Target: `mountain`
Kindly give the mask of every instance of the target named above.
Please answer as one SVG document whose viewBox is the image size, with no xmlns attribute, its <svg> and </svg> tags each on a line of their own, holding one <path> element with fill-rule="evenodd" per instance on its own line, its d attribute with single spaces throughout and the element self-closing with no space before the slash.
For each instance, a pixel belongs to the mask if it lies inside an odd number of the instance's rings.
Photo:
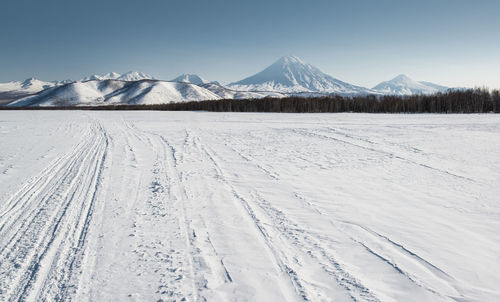
<svg viewBox="0 0 500 302">
<path fill-rule="evenodd" d="M 153 77 L 149 75 L 142 72 L 134 71 L 130 71 L 128 72 L 123 74 L 115 73 L 117 72 L 112 72 L 102 75 L 94 75 L 87 77 L 84 78 L 80 81 L 83 82 L 93 80 L 99 80 L 99 81 L 112 79 L 126 81 L 136 81 L 146 79 L 154 79 Z"/>
<path fill-rule="evenodd" d="M 300 58 L 293 56 L 287 56 L 281 58 L 277 61 L 262 71 L 254 75 L 234 83 L 229 84 L 228 87 L 235 90 L 246 91 L 273 91 L 285 93 L 300 93 L 304 92 L 323 93 L 333 93 L 345 95 L 377 93 L 369 89 L 344 82 L 324 73 L 317 68 L 309 64 L 303 62 Z"/>
<path fill-rule="evenodd" d="M 287 96 L 285 94 L 277 92 L 265 92 L 243 91 L 238 91 L 227 88 L 215 82 L 210 82 L 212 83 L 207 83 L 200 86 L 212 92 L 218 96 L 223 99 L 255 99 L 267 97 L 275 97 L 279 98 Z"/>
<path fill-rule="evenodd" d="M 5 83 L 0 83 L 0 105 L 11 102 L 11 101 L 31 95 L 35 94 L 43 90 L 60 84 L 57 82 L 47 82 L 39 80 L 35 78 L 29 78 L 23 81 L 17 81 Z"/>
<path fill-rule="evenodd" d="M 419 82 L 414 80 L 403 74 L 397 76 L 391 80 L 382 82 L 371 89 L 387 95 L 401 95 L 424 94 L 431 94 L 448 90 L 448 87 L 443 86 L 428 82 Z"/>
<path fill-rule="evenodd" d="M 83 81 L 98 80 L 100 80 L 116 79 L 121 76 L 121 74 L 115 72 L 111 72 L 103 75 L 92 75 L 84 78 L 79 81 Z"/>
<path fill-rule="evenodd" d="M 148 74 L 143 73 L 143 72 L 134 71 L 130 71 L 124 74 L 123 74 L 117 78 L 117 80 L 130 81 L 136 81 L 140 80 L 149 79 L 154 80 L 155 78 Z"/>
<path fill-rule="evenodd" d="M 161 104 L 165 103 L 195 101 L 220 99 L 219 96 L 204 88 L 190 83 L 170 82 L 154 80 L 124 81 L 122 80 L 91 80 L 83 82 L 75 82 L 53 87 L 45 90 L 36 95 L 26 97 L 12 102 L 7 106 L 80 106 L 85 105 L 89 106 L 102 105 L 127 104 Z"/>
<path fill-rule="evenodd" d="M 113 72 L 102 75 L 93 75 L 76 82 L 70 80 L 47 82 L 32 78 L 17 82 L 0 83 L 0 105 L 25 106 L 67 106 L 121 104 L 156 104 L 176 102 L 223 99 L 252 99 L 252 98 L 297 96 L 304 97 L 319 97 L 332 94 L 347 96 L 373 94 L 379 95 L 388 94 L 398 95 L 427 94 L 448 91 L 447 87 L 424 81 L 418 82 L 405 75 L 400 75 L 389 81 L 385 81 L 370 89 L 346 83 L 324 73 L 314 66 L 303 62 L 300 58 L 293 56 L 287 56 L 281 58 L 259 73 L 234 83 L 224 86 L 216 82 L 210 82 L 195 74 L 183 74 L 170 81 L 160 81 L 147 74 L 136 71 L 131 71 L 124 74 Z"/>
<path fill-rule="evenodd" d="M 7 91 L 23 91 L 32 93 L 37 92 L 50 87 L 51 87 L 57 84 L 53 82 L 47 82 L 39 80 L 35 78 L 29 78 L 23 81 L 19 81 L 4 83 L 0 83 L 0 91 L 4 92 Z"/>
<path fill-rule="evenodd" d="M 208 81 L 201 77 L 195 74 L 183 74 L 179 76 L 171 80 L 171 81 L 176 82 L 180 82 L 191 83 L 197 85 L 201 85 L 206 84 L 211 82 L 209 81 Z"/>
<path fill-rule="evenodd" d="M 433 83 L 424 81 L 419 81 L 419 83 L 424 85 L 430 87 L 437 89 L 440 92 L 445 92 L 451 88 L 448 87 Z"/>
</svg>

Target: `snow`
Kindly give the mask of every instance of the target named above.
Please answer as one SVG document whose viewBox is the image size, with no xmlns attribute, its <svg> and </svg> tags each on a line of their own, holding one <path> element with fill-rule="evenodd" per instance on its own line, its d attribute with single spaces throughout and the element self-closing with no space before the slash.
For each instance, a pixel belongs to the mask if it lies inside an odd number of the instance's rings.
<svg viewBox="0 0 500 302">
<path fill-rule="evenodd" d="M 422 81 L 418 82 L 403 74 L 401 74 L 392 79 L 393 80 L 383 82 L 372 88 L 374 90 L 387 95 L 402 95 L 425 94 L 433 94 L 439 92 L 444 92 L 449 89 L 443 86 L 428 82 Z"/>
<path fill-rule="evenodd" d="M 209 81 L 208 81 L 201 77 L 195 74 L 183 74 L 179 76 L 171 80 L 171 81 L 176 82 L 182 82 L 191 83 L 197 85 L 201 85 L 206 84 L 211 82 Z"/>
<path fill-rule="evenodd" d="M 123 74 L 115 73 L 117 72 L 112 72 L 102 75 L 93 75 L 82 79 L 81 82 L 96 80 L 100 81 L 107 80 L 112 80 L 133 81 L 137 81 L 147 79 L 153 79 L 155 78 L 151 76 L 142 72 L 136 71 L 130 71 L 128 72 Z"/>
<path fill-rule="evenodd" d="M 0 106 L 11 102 L 15 100 L 39 93 L 44 90 L 52 87 L 61 85 L 69 82 L 67 79 L 66 81 L 48 82 L 42 81 L 35 78 L 30 78 L 23 81 L 19 81 L 4 83 L 0 83 Z"/>
<path fill-rule="evenodd" d="M 145 79 L 153 79 L 155 78 L 151 76 L 142 72 L 134 71 L 130 71 L 126 73 L 122 75 L 121 75 L 117 78 L 118 80 L 131 81 L 137 81 Z"/>
<path fill-rule="evenodd" d="M 500 268 L 499 197 L 500 167 L 500 116 L 494 115 L 261 114 L 173 112 L 2 111 L 0 115 L 0 288 L 0 300 L 151 301 L 333 301 L 500 301 Z"/>
<path fill-rule="evenodd" d="M 447 87 L 424 81 L 417 82 L 405 75 L 400 75 L 389 81 L 383 82 L 371 89 L 350 84 L 336 79 L 294 56 L 285 56 L 280 59 L 259 73 L 237 82 L 224 86 L 215 81 L 210 82 L 195 74 L 183 74 L 170 81 L 183 83 L 183 85 L 170 84 L 166 81 L 153 82 L 154 78 L 142 72 L 132 71 L 122 74 L 112 72 L 102 75 L 93 75 L 76 82 L 69 80 L 46 82 L 31 78 L 21 82 L 0 83 L 0 105 L 23 106 L 29 105 L 36 106 L 61 106 L 124 104 L 158 104 L 174 102 L 210 100 L 221 98 L 228 99 L 240 99 L 295 96 L 306 97 L 323 97 L 333 94 L 347 96 L 372 94 L 377 95 L 398 95 L 429 94 L 447 91 Z M 140 91 L 122 91 L 104 92 L 111 83 L 111 87 L 133 87 Z M 184 85 L 186 84 L 198 85 L 202 89 Z M 134 83 L 118 83 L 118 81 Z M 133 98 L 127 97 L 133 94 Z"/>
<path fill-rule="evenodd" d="M 283 93 L 317 92 L 324 93 L 335 93 L 348 95 L 378 93 L 366 88 L 343 82 L 324 73 L 317 68 L 309 64 L 304 63 L 300 58 L 293 56 L 285 56 L 280 59 L 262 71 L 254 75 L 237 82 L 229 84 L 228 87 L 234 90 L 247 91 L 271 91 Z"/>
<path fill-rule="evenodd" d="M 107 100 L 111 104 L 159 104 L 173 102 L 181 102 L 207 100 L 214 100 L 219 99 L 219 97 L 207 90 L 192 84 L 171 82 L 155 81 L 151 82 L 147 81 L 143 81 L 134 83 L 133 87 L 126 92 L 121 91 L 117 94 L 112 96 Z"/>
<path fill-rule="evenodd" d="M 221 97 L 204 88 L 188 83 L 168 82 L 153 80 L 127 81 L 117 80 L 88 80 L 90 81 L 72 83 L 48 89 L 37 95 L 23 98 L 8 104 L 8 106 L 80 106 L 85 105 L 89 106 L 123 104 L 161 104 L 175 102 L 181 102 L 207 100 L 215 100 Z"/>
<path fill-rule="evenodd" d="M 51 87 L 55 85 L 55 83 L 42 81 L 34 78 L 30 78 L 23 81 L 19 81 L 4 83 L 0 83 L 0 92 L 7 92 L 16 91 L 30 93 L 35 93 L 47 88 Z"/>
<path fill-rule="evenodd" d="M 274 97 L 279 98 L 288 96 L 288 94 L 276 92 L 268 91 L 262 91 L 258 92 L 252 91 L 241 91 L 233 90 L 217 84 L 213 83 L 208 83 L 200 86 L 212 92 L 218 96 L 223 99 L 257 99 L 267 97 Z"/>
</svg>

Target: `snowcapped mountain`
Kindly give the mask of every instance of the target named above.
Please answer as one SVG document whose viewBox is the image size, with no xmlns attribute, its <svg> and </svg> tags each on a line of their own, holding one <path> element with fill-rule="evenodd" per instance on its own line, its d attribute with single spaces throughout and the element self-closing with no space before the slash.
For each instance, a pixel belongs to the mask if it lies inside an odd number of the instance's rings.
<svg viewBox="0 0 500 302">
<path fill-rule="evenodd" d="M 169 82 L 154 80 L 125 81 L 121 80 L 90 80 L 83 82 L 75 82 L 47 89 L 36 95 L 23 98 L 8 104 L 8 106 L 80 106 L 85 105 L 89 106 L 102 105 L 125 104 L 161 104 L 175 102 L 182 102 L 220 99 L 219 96 L 204 88 L 190 83 Z"/>
<path fill-rule="evenodd" d="M 389 81 L 385 81 L 370 89 L 350 84 L 331 77 L 312 65 L 303 62 L 300 58 L 293 56 L 287 56 L 281 58 L 261 72 L 237 82 L 224 86 L 216 82 L 210 82 L 195 74 L 183 74 L 170 81 L 160 81 L 145 73 L 136 71 L 131 71 L 124 74 L 113 72 L 102 75 L 93 75 L 76 82 L 70 80 L 47 82 L 32 78 L 22 81 L 0 83 L 0 105 L 25 106 L 67 106 L 90 105 L 123 104 L 156 104 L 178 102 L 223 99 L 245 99 L 269 97 L 284 97 L 288 96 L 315 97 L 335 94 L 347 96 L 372 94 L 379 95 L 396 95 L 429 94 L 447 91 L 447 87 L 424 81 L 418 82 L 405 75 L 400 75 Z"/>
<path fill-rule="evenodd" d="M 35 94 L 45 89 L 56 86 L 62 84 L 59 82 L 48 82 L 39 80 L 35 78 L 29 78 L 23 81 L 17 81 L 5 83 L 0 83 L 0 105 L 11 102 L 11 101 L 31 95 Z"/>
<path fill-rule="evenodd" d="M 419 83 L 424 85 L 430 87 L 437 89 L 440 92 L 445 92 L 451 88 L 437 84 L 425 81 L 419 81 Z"/>
<path fill-rule="evenodd" d="M 448 90 L 448 87 L 446 87 L 432 83 L 423 81 L 421 82 L 416 81 L 403 74 L 397 76 L 391 80 L 382 82 L 371 89 L 387 95 L 401 95 L 424 94 L 431 94 Z"/>
<path fill-rule="evenodd" d="M 120 74 L 115 72 L 111 72 L 103 75 L 97 75 L 95 74 L 84 78 L 79 81 L 81 81 L 100 80 L 116 79 L 122 75 Z"/>
<path fill-rule="evenodd" d="M 112 72 L 102 75 L 93 75 L 82 79 L 81 82 L 93 80 L 99 80 L 99 81 L 112 79 L 126 81 L 136 81 L 146 79 L 153 79 L 155 78 L 151 76 L 142 72 L 134 71 L 130 71 L 128 72 L 123 74 L 115 73 L 117 72 Z"/>
<path fill-rule="evenodd" d="M 171 80 L 171 81 L 176 82 L 180 82 L 191 83 L 197 85 L 201 85 L 206 84 L 211 82 L 195 74 L 183 74 L 179 76 Z"/>
<path fill-rule="evenodd" d="M 23 81 L 19 81 L 4 83 L 0 83 L 0 91 L 4 92 L 7 91 L 22 91 L 32 93 L 34 93 L 53 86 L 57 84 L 53 82 L 47 82 L 39 80 L 35 78 L 29 78 Z"/>
<path fill-rule="evenodd" d="M 143 72 L 134 71 L 130 71 L 128 72 L 123 74 L 117 78 L 116 77 L 117 80 L 128 81 L 137 81 L 141 80 L 148 79 L 154 80 L 155 78 L 148 74 L 143 73 Z"/>
<path fill-rule="evenodd" d="M 200 86 L 212 92 L 218 96 L 223 99 L 255 99 L 267 97 L 275 97 L 279 98 L 287 96 L 283 93 L 268 91 L 270 92 L 240 91 L 233 90 L 212 82 L 213 83 L 207 83 Z"/>
<path fill-rule="evenodd" d="M 324 73 L 317 68 L 309 64 L 303 62 L 300 58 L 293 56 L 287 56 L 281 58 L 277 61 L 262 71 L 254 75 L 237 82 L 229 84 L 228 87 L 235 90 L 244 91 L 273 91 L 285 93 L 315 92 L 324 93 L 334 93 L 347 95 L 377 93 L 369 89 L 344 82 Z"/>
</svg>

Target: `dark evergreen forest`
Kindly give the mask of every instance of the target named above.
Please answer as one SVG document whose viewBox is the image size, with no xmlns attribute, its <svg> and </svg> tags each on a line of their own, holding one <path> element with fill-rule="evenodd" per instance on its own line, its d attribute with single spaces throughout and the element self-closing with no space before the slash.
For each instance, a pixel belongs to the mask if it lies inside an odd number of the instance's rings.
<svg viewBox="0 0 500 302">
<path fill-rule="evenodd" d="M 496 90 L 491 91 L 477 88 L 479 89 L 457 90 L 431 95 L 391 96 L 380 96 L 370 95 L 366 96 L 346 97 L 335 95 L 309 98 L 301 97 L 271 98 L 235 100 L 231 99 L 164 104 L 160 105 L 120 105 L 65 107 L 12 107 L 0 106 L 0 109 L 14 110 L 18 109 L 51 110 L 137 110 L 192 111 L 235 112 L 273 112 L 296 113 L 345 112 L 375 113 L 500 113 L 500 91 Z"/>
</svg>

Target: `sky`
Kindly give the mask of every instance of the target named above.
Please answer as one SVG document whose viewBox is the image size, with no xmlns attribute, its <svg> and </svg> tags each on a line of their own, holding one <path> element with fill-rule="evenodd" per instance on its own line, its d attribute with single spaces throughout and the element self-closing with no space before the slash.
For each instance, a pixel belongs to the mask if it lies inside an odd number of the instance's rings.
<svg viewBox="0 0 500 302">
<path fill-rule="evenodd" d="M 258 72 L 283 56 L 294 55 L 341 80 L 366 87 L 372 87 L 399 74 L 406 74 L 415 79 L 429 81 L 452 87 L 480 87 L 500 88 L 500 0 L 471 1 L 459 0 L 398 0 L 305 1 L 239 0 L 181 1 L 157 0 L 127 1 L 103 0 L 99 1 L 17 0 L 4 2 L 0 9 L 0 82 L 22 80 L 31 76 L 44 80 L 80 79 L 91 74 L 102 74 L 112 71 L 122 73 L 132 70 L 142 71 L 160 79 L 170 80 L 182 73 L 195 73 L 207 79 L 227 83 L 239 80 Z"/>
</svg>

